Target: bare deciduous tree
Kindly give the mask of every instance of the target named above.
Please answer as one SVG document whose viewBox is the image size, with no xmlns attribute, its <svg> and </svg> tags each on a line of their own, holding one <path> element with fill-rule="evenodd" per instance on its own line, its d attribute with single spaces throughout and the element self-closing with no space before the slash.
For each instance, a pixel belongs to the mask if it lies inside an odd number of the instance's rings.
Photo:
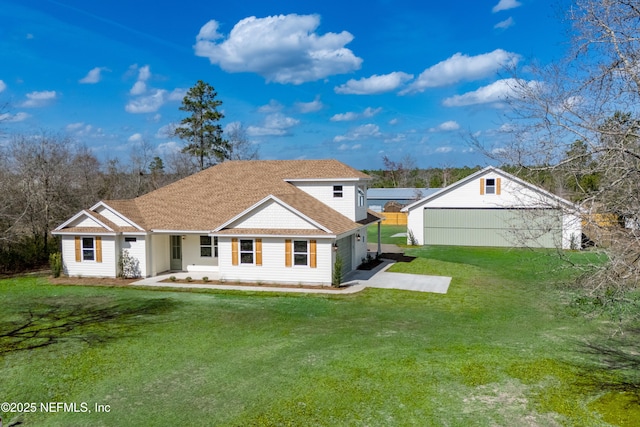
<svg viewBox="0 0 640 427">
<path fill-rule="evenodd" d="M 498 147 L 485 146 L 481 140 L 475 143 L 505 163 L 531 169 L 552 170 L 554 175 L 564 177 L 562 188 L 574 192 L 569 196 L 582 204 L 586 230 L 597 244 L 606 242 L 609 263 L 597 278 L 596 287 L 637 286 L 640 280 L 640 111 L 640 8 L 637 1 L 619 0 L 576 0 L 566 14 L 572 26 L 571 51 L 566 60 L 546 66 L 530 66 L 526 80 L 515 71 L 511 84 L 512 94 L 509 99 L 512 109 L 507 118 L 510 142 Z"/>
<path fill-rule="evenodd" d="M 259 159 L 259 151 L 256 145 L 255 145 L 249 140 L 245 127 L 239 122 L 234 122 L 227 127 L 226 132 L 229 144 L 229 160 L 255 160 Z"/>
</svg>

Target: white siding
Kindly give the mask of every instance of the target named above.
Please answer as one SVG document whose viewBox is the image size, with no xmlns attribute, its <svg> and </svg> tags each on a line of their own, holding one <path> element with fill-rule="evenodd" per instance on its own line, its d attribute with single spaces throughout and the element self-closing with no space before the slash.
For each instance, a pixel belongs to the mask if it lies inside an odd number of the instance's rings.
<svg viewBox="0 0 640 427">
<path fill-rule="evenodd" d="M 170 248 L 169 235 L 157 234 L 150 235 L 151 259 L 149 275 L 154 276 L 162 272 L 168 271 L 170 268 Z"/>
<path fill-rule="evenodd" d="M 340 182 L 295 182 L 296 187 L 312 196 L 347 217 L 353 221 L 357 221 L 366 218 L 366 207 L 362 209 L 357 209 L 357 182 Z M 333 197 L 333 189 L 334 185 L 342 185 L 343 189 L 343 197 Z"/>
<path fill-rule="evenodd" d="M 284 207 L 275 201 L 270 201 L 251 212 L 250 216 L 242 218 L 229 226 L 229 228 L 241 228 L 267 229 L 271 228 L 278 229 L 314 229 L 317 227 Z"/>
<path fill-rule="evenodd" d="M 196 235 L 188 234 L 182 241 L 182 249 L 183 265 L 187 270 L 196 271 L 198 270 L 197 266 L 205 266 L 210 267 L 218 265 L 218 258 L 213 257 L 200 257 L 200 235 Z M 214 238 L 212 236 L 212 255 L 214 251 L 213 244 Z M 200 271 L 207 270 L 205 269 L 200 269 Z"/>
<path fill-rule="evenodd" d="M 407 230 L 412 232 L 419 245 L 424 244 L 424 208 L 494 208 L 498 207 L 509 208 L 557 208 L 560 204 L 555 200 L 547 195 L 524 186 L 509 178 L 493 172 L 489 172 L 426 202 L 415 205 L 408 213 L 408 219 Z M 579 218 L 571 212 L 567 212 L 566 207 L 563 219 L 562 247 L 569 250 L 571 243 L 572 235 L 576 235 L 579 243 L 581 235 L 581 226 Z M 481 184 L 480 179 L 488 178 L 500 178 L 501 194 L 481 194 L 480 188 Z"/>
<path fill-rule="evenodd" d="M 116 277 L 116 243 L 115 236 L 101 236 L 102 243 L 102 262 L 90 261 L 85 261 L 75 262 L 75 236 L 64 235 L 62 238 L 62 250 L 64 273 L 70 276 L 97 277 Z M 87 234 L 82 237 L 94 237 L 96 236 Z"/>
<path fill-rule="evenodd" d="M 317 239 L 317 268 L 299 266 L 285 267 L 285 237 L 262 238 L 263 266 L 243 265 L 233 266 L 231 258 L 232 254 L 230 237 L 219 237 L 219 243 L 220 250 L 219 264 L 220 278 L 229 282 L 240 281 L 251 282 L 330 285 L 331 281 L 332 265 L 332 257 L 333 253 L 331 240 L 327 239 L 323 240 Z"/>
<path fill-rule="evenodd" d="M 130 236 L 124 235 L 118 237 L 119 243 L 118 255 L 124 250 L 127 250 L 130 256 L 134 258 L 138 261 L 139 273 L 143 278 L 149 275 L 148 271 L 146 250 L 147 246 L 146 241 L 146 236 L 137 235 L 135 236 Z M 126 242 L 125 237 L 135 238 L 136 242 Z"/>
<path fill-rule="evenodd" d="M 408 213 L 407 222 L 407 244 L 411 244 L 409 234 L 411 232 L 419 245 L 424 245 L 424 206 L 420 205 L 419 207 L 411 209 Z"/>
<path fill-rule="evenodd" d="M 570 213 L 565 213 L 563 216 L 563 224 L 562 247 L 564 249 L 578 249 L 581 247 L 582 231 L 582 225 L 580 216 Z"/>
<path fill-rule="evenodd" d="M 428 202 L 428 207 L 465 208 L 517 207 L 549 207 L 551 203 L 554 207 L 557 203 L 545 195 L 523 186 L 520 184 L 498 174 L 488 173 L 458 187 L 453 190 L 433 199 Z M 501 178 L 501 194 L 486 194 L 482 195 L 480 192 L 480 178 L 486 179 L 489 178 Z"/>
<path fill-rule="evenodd" d="M 99 227 L 103 228 L 104 227 L 100 224 L 94 219 L 86 215 L 88 215 L 89 214 L 85 214 L 81 216 L 76 220 L 67 226 L 72 227 Z M 107 230 L 105 229 L 105 231 L 109 231 Z"/>
<path fill-rule="evenodd" d="M 100 206 L 95 209 L 95 212 L 100 214 L 115 224 L 119 226 L 132 226 L 134 225 L 124 220 L 109 209 L 108 209 L 103 206 Z"/>
</svg>

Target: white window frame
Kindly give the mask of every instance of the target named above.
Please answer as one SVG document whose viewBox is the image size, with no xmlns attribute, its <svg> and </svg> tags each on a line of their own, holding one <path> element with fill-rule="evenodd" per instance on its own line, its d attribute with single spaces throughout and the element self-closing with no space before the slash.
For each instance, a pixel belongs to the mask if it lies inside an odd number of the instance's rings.
<svg viewBox="0 0 640 427">
<path fill-rule="evenodd" d="M 310 244 L 309 240 L 292 240 L 292 263 L 293 267 L 308 267 L 310 258 Z M 305 264 L 298 264 L 296 259 L 296 255 L 305 255 Z M 296 251 L 296 243 L 305 243 L 305 251 Z"/>
<path fill-rule="evenodd" d="M 238 259 L 240 265 L 255 265 L 255 259 L 256 261 L 255 252 L 255 239 L 239 239 L 238 246 Z M 251 250 L 244 250 L 242 246 L 242 242 L 251 242 Z M 245 262 L 243 259 L 243 254 L 251 254 L 251 262 Z"/>
<path fill-rule="evenodd" d="M 334 185 L 333 188 L 333 197 L 336 198 L 342 198 L 344 193 L 343 185 Z"/>
<path fill-rule="evenodd" d="M 96 252 L 95 237 L 81 237 L 81 244 L 82 256 L 81 261 L 84 262 L 96 261 Z M 85 246 L 85 241 L 91 240 L 91 247 Z M 87 258 L 86 255 L 91 252 L 91 258 Z"/>
<path fill-rule="evenodd" d="M 358 207 L 362 207 L 365 206 L 366 192 L 365 186 L 361 185 L 358 185 L 357 192 L 358 190 Z"/>
</svg>

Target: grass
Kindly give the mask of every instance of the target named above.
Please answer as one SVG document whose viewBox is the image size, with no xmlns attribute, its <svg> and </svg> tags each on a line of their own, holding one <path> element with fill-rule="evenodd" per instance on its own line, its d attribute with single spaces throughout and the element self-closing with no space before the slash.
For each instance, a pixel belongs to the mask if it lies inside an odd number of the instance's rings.
<svg viewBox="0 0 640 427">
<path fill-rule="evenodd" d="M 6 423 L 17 416 L 26 425 L 62 426 L 205 425 L 241 426 L 310 425 L 451 425 L 631 425 L 639 416 L 637 395 L 600 387 L 616 382 L 616 375 L 599 369 L 581 350 L 581 340 L 597 335 L 609 326 L 605 318 L 586 320 L 568 308 L 571 295 L 555 284 L 570 273 L 545 251 L 428 247 L 410 250 L 416 260 L 392 266 L 397 271 L 454 276 L 447 295 L 371 289 L 351 296 L 293 295 L 228 292 L 175 292 L 101 287 L 49 286 L 44 279 L 25 278 L 0 281 L 3 306 L 0 316 L 1 401 L 13 402 L 84 402 L 110 405 L 110 413 L 52 413 L 0 414 Z M 7 336 L 7 332 L 29 322 L 23 337 Z M 573 261 L 584 262 L 591 255 L 575 253 Z"/>
<path fill-rule="evenodd" d="M 406 225 L 385 225 L 381 227 L 381 243 L 386 244 L 406 245 L 407 241 L 407 237 L 390 237 L 396 234 L 402 233 L 406 233 L 407 229 Z M 368 233 L 367 238 L 369 243 L 377 243 L 378 239 L 378 229 L 377 225 L 373 225 L 368 227 Z"/>
</svg>

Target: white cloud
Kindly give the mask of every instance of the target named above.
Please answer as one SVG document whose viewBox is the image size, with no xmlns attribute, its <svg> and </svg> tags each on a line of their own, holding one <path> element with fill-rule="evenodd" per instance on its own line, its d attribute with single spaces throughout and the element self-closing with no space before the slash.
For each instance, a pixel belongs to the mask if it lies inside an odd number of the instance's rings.
<svg viewBox="0 0 640 427">
<path fill-rule="evenodd" d="M 407 136 L 406 134 L 402 133 L 397 133 L 399 134 L 392 135 L 384 139 L 385 144 L 386 143 L 398 143 L 406 140 Z"/>
<path fill-rule="evenodd" d="M 6 88 L 7 87 L 3 80 L 0 80 L 0 92 L 3 92 Z"/>
<path fill-rule="evenodd" d="M 23 102 L 22 105 L 24 107 L 38 107 L 46 105 L 48 102 L 56 99 L 57 95 L 56 91 L 34 91 L 26 95 L 27 101 Z"/>
<path fill-rule="evenodd" d="M 258 108 L 258 112 L 263 113 L 267 113 L 267 114 L 279 112 L 283 109 L 283 106 L 277 101 L 272 99 L 269 103 Z"/>
<path fill-rule="evenodd" d="M 512 17 L 509 17 L 509 18 L 494 25 L 494 28 L 497 29 L 506 29 L 515 25 L 515 22 Z"/>
<path fill-rule="evenodd" d="M 395 118 L 394 118 L 389 121 L 390 126 L 391 125 L 395 125 L 399 123 L 399 119 Z"/>
<path fill-rule="evenodd" d="M 362 145 L 360 144 L 349 145 L 347 144 L 342 144 L 337 148 L 339 151 L 356 150 L 362 148 Z"/>
<path fill-rule="evenodd" d="M 134 133 L 128 138 L 128 142 L 139 142 L 143 140 L 143 137 L 141 133 Z"/>
<path fill-rule="evenodd" d="M 362 78 L 358 80 L 352 79 L 340 86 L 334 88 L 334 92 L 341 94 L 355 94 L 359 95 L 378 94 L 389 92 L 395 90 L 414 77 L 413 75 L 402 72 L 394 72 L 384 75 L 374 75 L 368 78 Z"/>
<path fill-rule="evenodd" d="M 77 123 L 72 123 L 67 125 L 65 129 L 68 131 L 73 132 L 74 132 L 84 127 L 86 125 L 82 122 L 75 122 Z"/>
<path fill-rule="evenodd" d="M 440 87 L 449 85 L 463 81 L 471 81 L 490 76 L 505 66 L 518 64 L 519 55 L 505 51 L 501 49 L 497 49 L 491 52 L 474 56 L 470 56 L 459 53 L 455 54 L 449 58 L 423 71 L 418 77 L 407 89 L 403 90 L 400 94 L 423 92 L 426 88 Z"/>
<path fill-rule="evenodd" d="M 170 123 L 159 128 L 155 134 L 155 138 L 162 139 L 170 137 L 173 135 L 176 127 L 176 125 L 172 123 Z"/>
<path fill-rule="evenodd" d="M 147 87 L 146 82 L 151 76 L 149 64 L 139 68 L 138 71 L 138 78 L 131 89 L 130 92 L 131 95 L 141 95 L 147 91 Z"/>
<path fill-rule="evenodd" d="M 84 84 L 94 84 L 100 82 L 101 78 L 102 78 L 101 73 L 103 71 L 107 71 L 107 69 L 103 67 L 96 67 L 92 69 L 91 69 L 85 77 L 79 80 L 79 83 Z"/>
<path fill-rule="evenodd" d="M 356 120 L 359 116 L 357 113 L 353 112 L 348 112 L 344 113 L 338 113 L 331 117 L 330 120 L 333 121 L 351 121 Z"/>
<path fill-rule="evenodd" d="M 336 114 L 329 119 L 332 121 L 353 121 L 362 118 L 370 118 L 382 111 L 382 107 L 374 108 L 368 107 L 361 113 L 349 112 Z"/>
<path fill-rule="evenodd" d="M 187 93 L 187 89 L 179 88 L 175 88 L 168 96 L 168 100 L 171 101 L 179 101 L 181 102 L 183 100 Z"/>
<path fill-rule="evenodd" d="M 295 104 L 298 111 L 305 114 L 308 113 L 320 111 L 324 106 L 322 102 L 320 101 L 320 97 L 317 95 L 314 101 L 303 103 L 305 102 L 299 102 Z"/>
<path fill-rule="evenodd" d="M 334 142 L 352 141 L 370 138 L 378 138 L 382 137 L 382 133 L 381 133 L 378 125 L 372 124 L 364 124 L 366 125 L 359 126 L 351 130 L 344 135 L 339 135 L 333 138 Z"/>
<path fill-rule="evenodd" d="M 447 121 L 442 123 L 436 127 L 430 129 L 431 132 L 454 131 L 460 129 L 460 125 L 455 121 Z"/>
<path fill-rule="evenodd" d="M 244 72 L 252 72 L 263 76 L 266 80 L 284 84 L 288 83 L 297 84 L 322 79 L 331 75 L 347 73 L 359 69 L 363 59 L 355 56 L 352 51 L 344 46 L 353 40 L 353 36 L 348 32 L 319 34 L 315 32 L 320 23 L 320 17 L 316 15 L 304 15 L 291 14 L 258 18 L 254 16 L 243 19 L 236 24 L 226 38 L 218 32 L 219 24 L 213 19 L 203 26 L 196 38 L 195 55 L 209 58 L 211 64 L 217 64 L 224 70 L 231 73 Z"/>
<path fill-rule="evenodd" d="M 437 148 L 436 148 L 435 152 L 438 153 L 447 153 L 452 151 L 454 149 L 451 147 L 446 146 L 442 146 Z"/>
<path fill-rule="evenodd" d="M 362 115 L 363 117 L 368 118 L 372 117 L 376 115 L 382 111 L 382 109 L 381 107 L 375 108 L 368 107 L 363 111 Z"/>
<path fill-rule="evenodd" d="M 165 100 L 166 90 L 156 90 L 152 95 L 139 97 L 130 101 L 125 107 L 125 110 L 130 113 L 146 113 L 155 112 L 164 104 Z"/>
<path fill-rule="evenodd" d="M 298 124 L 299 120 L 286 116 L 280 113 L 275 113 L 269 115 L 266 117 L 262 126 L 249 126 L 246 133 L 250 136 L 284 136 L 290 134 L 290 129 Z"/>
<path fill-rule="evenodd" d="M 527 83 L 512 78 L 500 80 L 471 92 L 466 93 L 461 95 L 457 95 L 447 98 L 443 101 L 443 105 L 449 107 L 453 107 L 502 102 L 517 95 L 517 87 L 525 84 L 531 87 L 539 83 L 532 81 Z"/>
<path fill-rule="evenodd" d="M 157 148 L 156 147 L 156 152 L 160 155 L 167 155 L 177 153 L 181 151 L 182 149 L 181 145 L 174 141 L 170 141 L 168 142 L 159 144 Z"/>
<path fill-rule="evenodd" d="M 146 88 L 146 83 L 141 81 L 136 81 L 138 82 L 135 82 L 130 91 L 131 96 L 132 95 L 140 95 L 146 92 L 147 86 Z"/>
<path fill-rule="evenodd" d="M 19 112 L 15 114 L 12 114 L 6 113 L 0 114 L 0 122 L 5 122 L 10 123 L 21 122 L 31 117 L 28 113 L 23 112 Z"/>
<path fill-rule="evenodd" d="M 104 133 L 102 128 L 95 128 L 91 125 L 83 122 L 77 122 L 69 124 L 65 127 L 65 130 L 70 133 L 77 137 L 92 137 L 96 138 L 103 137 Z"/>
<path fill-rule="evenodd" d="M 516 8 L 522 5 L 523 4 L 516 0 L 500 0 L 499 3 L 492 8 L 492 12 L 494 13 L 505 10 Z"/>
</svg>

